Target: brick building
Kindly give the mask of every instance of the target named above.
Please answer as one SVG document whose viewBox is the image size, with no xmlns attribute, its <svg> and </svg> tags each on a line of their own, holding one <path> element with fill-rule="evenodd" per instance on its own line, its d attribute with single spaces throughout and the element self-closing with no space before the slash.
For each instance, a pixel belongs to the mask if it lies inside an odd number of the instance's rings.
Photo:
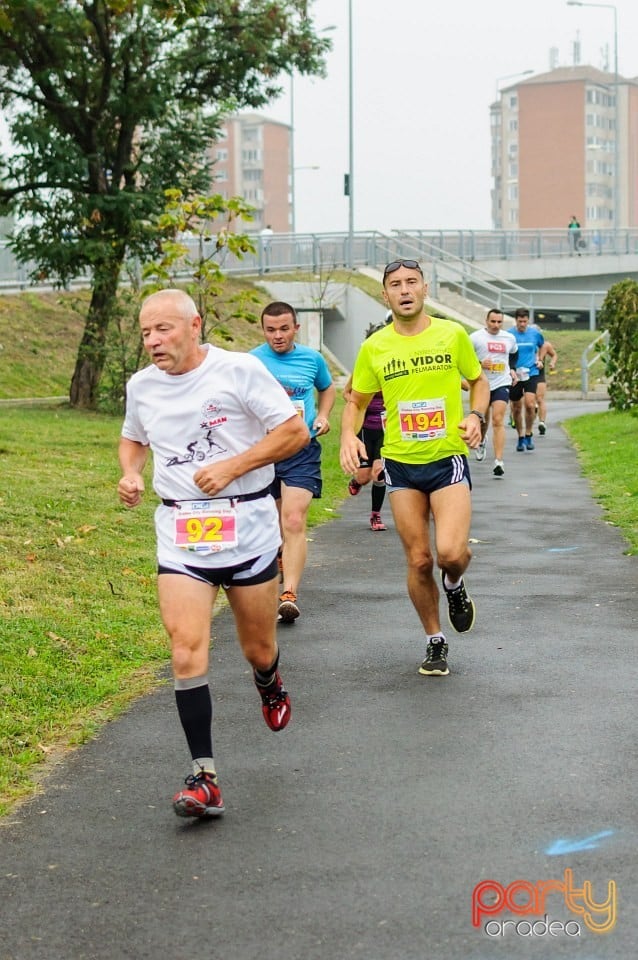
<svg viewBox="0 0 638 960">
<path fill-rule="evenodd" d="M 638 79 L 618 78 L 591 66 L 579 65 L 559 68 L 521 81 L 502 90 L 490 109 L 492 160 L 492 225 L 499 229 L 564 227 L 573 213 L 587 229 L 606 229 L 638 226 Z"/>
<path fill-rule="evenodd" d="M 287 233 L 290 229 L 292 214 L 290 188 L 290 127 L 286 124 L 265 119 L 257 114 L 247 113 L 233 116 L 225 121 L 222 138 L 213 146 L 215 190 L 227 198 L 233 196 L 241 196 L 255 208 L 254 221 L 248 226 L 250 231 L 258 231 L 269 224 L 275 232 Z"/>
</svg>

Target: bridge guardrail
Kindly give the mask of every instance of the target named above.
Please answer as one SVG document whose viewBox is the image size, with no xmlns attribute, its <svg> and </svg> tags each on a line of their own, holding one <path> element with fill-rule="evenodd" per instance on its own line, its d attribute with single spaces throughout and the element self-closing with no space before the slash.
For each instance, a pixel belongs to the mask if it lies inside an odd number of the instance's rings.
<svg viewBox="0 0 638 960">
<path fill-rule="evenodd" d="M 440 282 L 455 283 L 464 296 L 469 293 L 487 305 L 510 309 L 525 305 L 533 314 L 541 296 L 563 294 L 567 297 L 586 297 L 590 320 L 590 329 L 595 329 L 595 316 L 605 292 L 585 290 L 551 290 L 529 289 L 484 271 L 479 265 L 481 260 L 573 256 L 566 229 L 496 231 L 456 230 L 450 231 L 394 230 L 388 234 L 372 231 L 354 233 L 340 232 L 317 234 L 276 234 L 268 238 L 254 237 L 255 251 L 248 253 L 241 259 L 226 251 L 221 264 L 226 271 L 234 275 L 257 276 L 302 270 L 317 273 L 327 269 L 369 266 L 380 268 L 393 258 L 414 257 L 428 264 L 434 297 Z M 636 254 L 638 270 L 638 228 L 615 231 L 580 231 L 586 246 L 585 252 Z M 29 279 L 35 265 L 17 262 L 5 241 L 0 240 L 0 291 L 51 286 L 50 281 L 37 282 Z M 217 238 L 202 241 L 195 236 L 183 238 L 185 244 L 193 247 L 194 260 L 200 247 L 206 257 L 214 252 Z M 75 287 L 89 282 L 79 276 L 71 285 Z"/>
<path fill-rule="evenodd" d="M 589 391 L 589 372 L 592 366 L 598 361 L 602 359 L 598 344 L 603 343 L 608 344 L 609 340 L 609 331 L 604 331 L 586 347 L 581 356 L 581 392 L 583 399 L 587 399 Z"/>
</svg>

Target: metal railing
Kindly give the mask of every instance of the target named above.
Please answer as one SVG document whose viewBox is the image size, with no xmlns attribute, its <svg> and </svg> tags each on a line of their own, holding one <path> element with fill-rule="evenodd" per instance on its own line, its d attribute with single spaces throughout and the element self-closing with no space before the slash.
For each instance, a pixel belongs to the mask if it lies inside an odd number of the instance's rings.
<svg viewBox="0 0 638 960">
<path fill-rule="evenodd" d="M 566 303 L 586 302 L 590 329 L 595 329 L 597 313 L 606 291 L 558 289 L 546 290 L 526 288 L 479 267 L 480 260 L 503 260 L 575 256 L 566 228 L 545 230 L 493 231 L 458 230 L 450 231 L 394 230 L 389 234 L 374 231 L 354 233 L 351 237 L 347 232 L 312 234 L 276 234 L 269 238 L 254 237 L 255 250 L 240 258 L 227 251 L 222 253 L 221 267 L 233 275 L 261 276 L 302 271 L 318 274 L 341 268 L 381 267 L 392 259 L 411 256 L 422 261 L 429 274 L 432 295 L 436 297 L 442 284 L 454 287 L 465 297 L 510 312 L 518 306 L 526 306 L 532 314 L 550 295 L 554 300 L 559 294 Z M 581 254 L 631 254 L 636 256 L 636 269 L 638 273 L 638 228 L 613 231 L 580 231 L 584 246 Z M 34 286 L 45 287 L 52 284 L 31 280 L 35 265 L 18 263 L 4 240 L 0 242 L 0 290 L 21 289 Z M 192 249 L 192 260 L 198 260 L 200 248 L 204 256 L 213 255 L 217 238 L 202 241 L 197 237 L 184 237 L 183 242 Z M 85 286 L 90 280 L 80 275 L 71 286 Z"/>
<path fill-rule="evenodd" d="M 483 260 L 510 260 L 576 256 L 565 230 L 552 228 L 541 230 L 452 230 L 448 231 L 394 230 L 388 234 L 372 231 L 354 233 L 351 239 L 347 232 L 295 234 L 276 234 L 268 238 L 254 237 L 255 252 L 247 254 L 241 259 L 226 253 L 222 266 L 231 273 L 251 275 L 294 270 L 318 270 L 323 267 L 344 267 L 379 266 L 398 256 L 408 256 L 418 251 L 429 261 L 478 263 Z M 610 254 L 636 256 L 638 269 L 638 228 L 630 228 L 613 231 L 581 230 L 582 256 Z M 36 285 L 29 277 L 35 268 L 34 264 L 18 264 L 5 240 L 0 240 L 0 287 L 22 287 Z M 193 237 L 183 239 L 195 252 L 200 239 Z M 204 241 L 203 249 L 207 255 L 213 251 L 216 241 Z"/>
<path fill-rule="evenodd" d="M 615 255 L 638 255 L 638 228 L 612 230 L 581 229 L 580 234 L 581 245 L 576 249 L 566 229 L 556 228 L 542 229 L 510 230 L 457 230 L 441 231 L 419 230 L 402 230 L 397 232 L 437 246 L 448 255 L 470 261 L 532 259 L 555 257 Z"/>
<path fill-rule="evenodd" d="M 604 331 L 586 347 L 581 356 L 581 392 L 583 399 L 587 398 L 589 391 L 589 372 L 593 365 L 598 361 L 602 361 L 602 356 L 603 352 L 598 345 L 604 343 L 606 346 L 609 342 L 609 331 Z"/>
</svg>

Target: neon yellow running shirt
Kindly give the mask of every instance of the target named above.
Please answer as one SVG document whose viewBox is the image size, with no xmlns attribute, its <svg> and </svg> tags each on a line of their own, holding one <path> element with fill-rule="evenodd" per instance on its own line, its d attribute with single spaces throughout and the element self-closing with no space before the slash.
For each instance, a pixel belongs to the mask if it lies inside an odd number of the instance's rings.
<svg viewBox="0 0 638 960">
<path fill-rule="evenodd" d="M 395 332 L 393 325 L 389 325 L 366 339 L 360 349 L 353 371 L 353 390 L 367 394 L 382 391 L 387 417 L 382 456 L 404 463 L 414 464 L 431 463 L 452 455 L 467 453 L 467 447 L 456 428 L 464 416 L 462 401 L 461 378 L 473 380 L 480 376 L 481 366 L 468 335 L 462 327 L 453 321 L 432 317 L 428 329 L 414 336 L 402 336 Z"/>
</svg>

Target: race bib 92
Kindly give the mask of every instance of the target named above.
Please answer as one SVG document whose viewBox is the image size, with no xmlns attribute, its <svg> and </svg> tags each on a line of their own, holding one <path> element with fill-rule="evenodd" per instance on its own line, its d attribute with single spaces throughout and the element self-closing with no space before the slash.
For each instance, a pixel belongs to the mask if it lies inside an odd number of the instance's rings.
<svg viewBox="0 0 638 960">
<path fill-rule="evenodd" d="M 228 500 L 209 500 L 207 501 L 185 501 L 175 506 L 174 523 L 174 543 L 182 549 L 203 554 L 214 553 L 237 546 L 237 513 Z"/>
</svg>

